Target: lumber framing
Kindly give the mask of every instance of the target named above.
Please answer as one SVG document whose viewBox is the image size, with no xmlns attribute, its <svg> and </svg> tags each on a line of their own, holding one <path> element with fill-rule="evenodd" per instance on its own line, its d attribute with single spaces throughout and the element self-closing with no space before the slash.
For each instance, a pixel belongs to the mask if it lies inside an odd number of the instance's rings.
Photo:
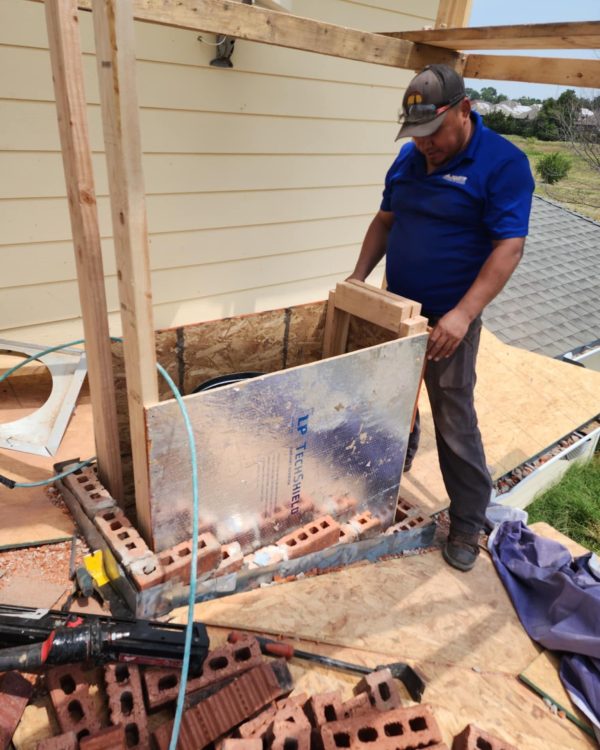
<svg viewBox="0 0 600 750">
<path fill-rule="evenodd" d="M 598 87 L 600 80 L 600 60 L 534 57 L 524 56 L 483 55 L 467 55 L 463 75 L 468 78 L 518 81 L 553 84 L 594 89 Z"/>
<path fill-rule="evenodd" d="M 136 89 L 134 27 L 130 0 L 93 0 L 93 15 L 103 127 L 107 161 L 124 344 L 125 368 L 128 386 L 128 396 L 138 529 L 147 542 L 151 544 L 148 459 L 144 408 L 158 402 L 158 396 L 145 194 L 142 168 L 139 114 Z"/>
<path fill-rule="evenodd" d="M 76 0 L 47 0 L 45 6 L 49 45 L 64 169 L 74 246 L 78 285 L 84 332 L 97 459 L 100 479 L 116 499 L 123 499 L 123 480 L 119 441 L 116 400 L 108 322 L 101 244 L 87 121 L 81 50 Z"/>
<path fill-rule="evenodd" d="M 595 49 L 600 47 L 600 21 L 548 23 L 529 25 L 505 25 L 482 27 L 462 28 L 466 19 L 459 23 L 447 24 L 454 27 L 400 32 L 392 32 L 388 35 L 405 40 L 455 50 L 545 49 Z"/>
<path fill-rule="evenodd" d="M 461 27 L 466 26 L 470 17 L 473 0 L 439 0 L 438 11 L 435 23 L 435 28 Z"/>
</svg>

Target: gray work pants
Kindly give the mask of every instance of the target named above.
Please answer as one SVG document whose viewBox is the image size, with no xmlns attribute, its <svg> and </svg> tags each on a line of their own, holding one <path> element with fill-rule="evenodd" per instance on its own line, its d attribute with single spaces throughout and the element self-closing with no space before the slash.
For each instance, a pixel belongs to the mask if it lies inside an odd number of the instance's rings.
<svg viewBox="0 0 600 750">
<path fill-rule="evenodd" d="M 432 410 L 440 469 L 450 501 L 450 518 L 452 531 L 471 535 L 478 532 L 485 526 L 485 512 L 491 496 L 492 483 L 487 467 L 474 404 L 474 389 L 476 381 L 475 365 L 481 330 L 481 318 L 472 322 L 465 337 L 451 357 L 438 361 L 428 361 L 425 370 L 425 381 Z M 421 433 L 418 411 L 414 428 L 409 438 L 406 461 L 411 462 L 417 450 Z M 433 325 L 438 321 L 432 318 L 429 323 Z"/>
</svg>

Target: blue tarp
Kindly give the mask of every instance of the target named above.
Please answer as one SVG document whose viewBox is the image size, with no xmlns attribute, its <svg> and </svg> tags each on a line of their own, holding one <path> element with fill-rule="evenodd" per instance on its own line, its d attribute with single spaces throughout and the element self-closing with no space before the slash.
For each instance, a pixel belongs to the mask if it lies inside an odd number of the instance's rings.
<svg viewBox="0 0 600 750">
<path fill-rule="evenodd" d="M 573 559 L 569 551 L 560 543 L 537 535 L 519 520 L 501 523 L 490 540 L 490 550 L 494 563 L 525 629 L 531 638 L 548 649 L 562 652 L 560 676 L 572 698 L 596 725 L 596 732 L 600 726 L 600 581 L 593 575 L 588 564 L 592 553 Z"/>
</svg>

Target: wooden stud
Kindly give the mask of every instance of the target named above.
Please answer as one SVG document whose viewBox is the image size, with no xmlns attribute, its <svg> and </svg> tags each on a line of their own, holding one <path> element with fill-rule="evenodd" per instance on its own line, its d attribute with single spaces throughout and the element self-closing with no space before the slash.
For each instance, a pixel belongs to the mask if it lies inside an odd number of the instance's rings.
<svg viewBox="0 0 600 750">
<path fill-rule="evenodd" d="M 323 352 L 322 359 L 327 358 L 345 353 L 349 331 L 350 315 L 336 307 L 336 292 L 330 291 L 329 296 L 326 317 L 324 336 Z"/>
<path fill-rule="evenodd" d="M 103 127 L 107 159 L 124 344 L 138 528 L 147 543 L 152 547 L 152 529 L 150 513 L 149 480 L 144 408 L 158 402 L 155 344 L 154 338 L 145 197 L 141 158 L 141 141 L 135 77 L 135 50 L 132 8 L 130 0 L 93 0 L 93 14 Z"/>
<path fill-rule="evenodd" d="M 517 56 L 485 55 L 467 55 L 463 76 L 467 78 L 501 80 L 558 84 L 568 86 L 581 87 L 593 89 L 597 87 L 600 80 L 600 60 L 595 60 Z"/>
<path fill-rule="evenodd" d="M 428 331 L 428 318 L 421 316 L 416 316 L 403 321 L 400 327 L 400 337 L 410 336 L 425 333 Z"/>
<path fill-rule="evenodd" d="M 545 49 L 595 49 L 600 47 L 600 20 L 586 22 L 570 22 L 461 28 L 438 28 L 439 24 L 433 29 L 390 33 L 391 36 L 409 41 L 456 50 Z M 465 21 L 448 25 L 460 27 L 467 26 Z"/>
<path fill-rule="evenodd" d="M 74 248 L 86 350 L 97 459 L 100 480 L 115 499 L 123 499 L 123 481 L 113 373 L 102 256 L 86 110 L 81 49 L 76 0 L 47 0 L 45 5 L 50 55 Z"/>
<path fill-rule="evenodd" d="M 335 304 L 336 308 L 386 329 L 398 333 L 402 322 L 411 317 L 412 303 L 407 303 L 395 299 L 382 290 L 364 284 L 360 286 L 354 283 L 346 282 L 341 282 L 336 285 Z"/>
<path fill-rule="evenodd" d="M 471 14 L 472 0 L 440 0 L 438 7 L 438 12 L 436 17 L 435 28 L 461 27 L 467 26 Z"/>
<path fill-rule="evenodd" d="M 402 302 L 409 308 L 409 314 L 405 317 L 412 317 L 420 315 L 422 307 L 421 303 L 391 292 L 387 288 L 387 283 L 385 277 L 381 288 L 354 279 L 348 280 L 348 283 L 370 290 L 397 302 Z"/>
</svg>

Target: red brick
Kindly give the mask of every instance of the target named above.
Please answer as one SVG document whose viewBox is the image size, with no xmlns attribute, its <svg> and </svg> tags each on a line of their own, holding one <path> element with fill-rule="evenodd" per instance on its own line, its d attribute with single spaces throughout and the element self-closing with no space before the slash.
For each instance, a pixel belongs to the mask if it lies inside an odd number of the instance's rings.
<svg viewBox="0 0 600 750">
<path fill-rule="evenodd" d="M 410 516 L 422 514 L 422 509 L 418 506 L 411 503 L 403 498 L 399 498 L 397 505 L 395 517 L 395 523 L 401 522 Z"/>
<path fill-rule="evenodd" d="M 340 534 L 340 525 L 330 516 L 326 515 L 320 517 L 280 539 L 277 544 L 281 546 L 286 545 L 288 548 L 288 558 L 293 559 L 314 552 L 324 549 L 338 542 Z"/>
<path fill-rule="evenodd" d="M 278 710 L 275 705 L 271 705 L 255 717 L 242 724 L 236 731 L 242 738 L 258 738 L 262 740 L 271 725 Z"/>
<path fill-rule="evenodd" d="M 340 690 L 332 692 L 324 693 L 314 695 L 308 700 L 304 706 L 304 710 L 311 723 L 315 727 L 319 727 L 323 724 L 334 721 L 338 721 L 344 718 L 343 713 L 343 707 Z"/>
<path fill-rule="evenodd" d="M 80 750 L 126 750 L 127 746 L 124 726 L 120 725 L 106 728 L 93 735 L 84 737 L 80 740 Z"/>
<path fill-rule="evenodd" d="M 192 553 L 192 547 L 191 540 L 181 543 L 159 554 L 159 561 L 164 571 L 164 580 L 178 580 L 185 584 L 190 582 L 190 565 Z M 198 538 L 197 574 L 201 575 L 215 569 L 221 561 L 221 546 L 212 533 L 202 533 Z"/>
<path fill-rule="evenodd" d="M 341 524 L 340 531 L 339 544 L 353 543 L 359 540 L 359 534 L 357 529 L 349 523 Z"/>
<path fill-rule="evenodd" d="M 402 705 L 400 695 L 396 684 L 390 670 L 386 668 L 374 671 L 362 678 L 353 689 L 354 694 L 365 693 L 368 695 L 372 706 L 381 711 L 386 711 L 400 707 Z"/>
<path fill-rule="evenodd" d="M 291 705 L 279 710 L 275 716 L 272 724 L 267 733 L 266 740 L 271 750 L 282 750 L 293 747 L 297 750 L 310 750 L 311 724 L 299 705 Z"/>
<path fill-rule="evenodd" d="M 429 748 L 443 743 L 439 728 L 428 704 L 421 705 L 384 712 L 373 712 L 364 716 L 323 725 L 321 729 L 324 750 L 337 750 L 341 747 L 346 747 L 352 750 L 362 750 L 366 748 L 377 748 L 377 750 L 412 750 L 416 748 Z"/>
<path fill-rule="evenodd" d="M 342 718 L 346 719 L 365 715 L 372 712 L 374 710 L 371 704 L 369 696 L 367 693 L 359 693 L 359 694 L 344 702 L 342 707 L 343 711 Z"/>
<path fill-rule="evenodd" d="M 220 746 L 219 750 L 263 750 L 263 744 L 261 739 L 255 738 L 241 739 L 243 738 L 229 738 L 224 740 Z"/>
<path fill-rule="evenodd" d="M 179 750 L 197 750 L 216 740 L 247 719 L 252 717 L 264 707 L 292 689 L 292 679 L 284 659 L 267 664 L 262 664 L 243 674 L 217 692 L 183 713 L 178 744 Z M 159 750 L 167 750 L 172 730 L 172 721 L 158 729 L 154 734 L 154 739 Z"/>
<path fill-rule="evenodd" d="M 358 505 L 358 500 L 352 497 L 347 496 L 343 497 L 335 498 L 335 517 L 339 520 L 348 520 L 352 515 L 356 513 L 356 509 Z"/>
<path fill-rule="evenodd" d="M 275 702 L 276 707 L 277 711 L 286 710 L 294 706 L 303 707 L 308 699 L 307 693 L 302 693 L 292 696 L 288 696 Z"/>
<path fill-rule="evenodd" d="M 352 517 L 349 522 L 349 525 L 353 526 L 358 532 L 360 539 L 365 539 L 380 535 L 382 528 L 381 521 L 369 511 L 365 511 Z"/>
<path fill-rule="evenodd" d="M 0 749 L 5 750 L 9 745 L 33 691 L 33 685 L 17 671 L 10 671 L 4 674 L 0 683 Z"/>
<path fill-rule="evenodd" d="M 239 542 L 232 542 L 232 543 L 221 546 L 221 560 L 215 572 L 215 576 L 220 576 L 236 572 L 241 569 L 244 560 L 241 548 Z"/>
<path fill-rule="evenodd" d="M 248 636 L 241 639 L 235 644 L 227 644 L 210 652 L 203 665 L 202 674 L 188 681 L 186 692 L 190 693 L 210 686 L 222 680 L 227 679 L 242 673 L 262 663 L 263 659 L 259 645 L 255 638 Z M 149 668 L 144 673 L 144 678 L 149 708 L 153 709 L 176 699 L 179 688 L 180 669 L 169 670 L 156 668 Z"/>
<path fill-rule="evenodd" d="M 152 552 L 121 509 L 115 508 L 99 512 L 94 517 L 94 522 L 113 550 L 115 554 L 124 565 L 130 565 L 132 562 L 152 556 Z"/>
<path fill-rule="evenodd" d="M 516 746 L 508 743 L 486 732 L 473 724 L 468 724 L 461 733 L 454 738 L 452 750 L 517 750 Z"/>
<path fill-rule="evenodd" d="M 105 665 L 104 672 L 106 690 L 111 723 L 115 725 L 123 725 L 129 748 L 149 748 L 149 734 L 139 669 L 137 665 L 126 663 Z"/>
<path fill-rule="evenodd" d="M 388 528 L 385 533 L 388 535 L 399 533 L 426 526 L 432 523 L 431 517 L 421 514 L 417 514 L 415 515 L 409 516 L 404 520 Z"/>
<path fill-rule="evenodd" d="M 138 590 L 142 591 L 157 585 L 164 581 L 164 571 L 156 554 L 146 558 L 134 561 L 128 566 L 128 570 Z"/>
<path fill-rule="evenodd" d="M 92 519 L 99 512 L 108 509 L 117 507 L 117 503 L 99 481 L 95 467 L 85 467 L 79 471 L 64 478 L 65 484 L 75 495 L 88 516 Z"/>
<path fill-rule="evenodd" d="M 90 687 L 82 670 L 74 663 L 53 668 L 47 672 L 46 678 L 51 700 L 54 707 L 59 725 L 63 732 L 74 731 L 78 738 L 98 733 L 101 728 L 101 720 L 90 697 Z"/>
<path fill-rule="evenodd" d="M 79 743 L 75 734 L 73 731 L 62 734 L 42 740 L 38 743 L 36 750 L 78 750 Z"/>
</svg>

